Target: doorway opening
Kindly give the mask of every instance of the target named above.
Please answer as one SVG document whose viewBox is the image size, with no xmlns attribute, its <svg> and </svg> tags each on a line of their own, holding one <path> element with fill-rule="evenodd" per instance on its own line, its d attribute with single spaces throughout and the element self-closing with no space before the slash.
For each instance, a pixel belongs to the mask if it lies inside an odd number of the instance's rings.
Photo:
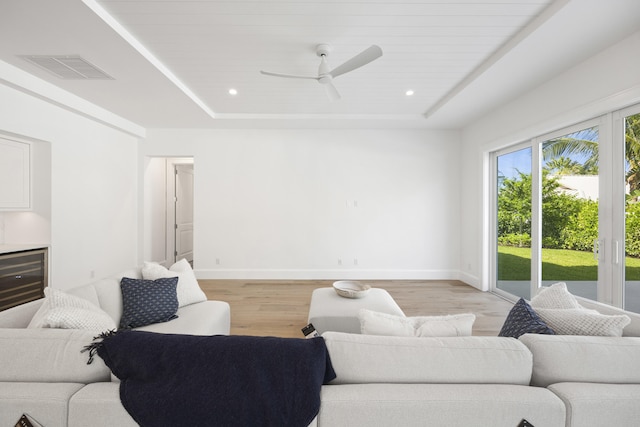
<svg viewBox="0 0 640 427">
<path fill-rule="evenodd" d="M 168 267 L 177 261 L 184 258 L 193 266 L 194 253 L 193 244 L 194 165 L 194 160 L 190 157 L 154 157 L 149 159 L 145 169 L 144 183 L 145 187 L 144 199 L 145 207 L 144 259 L 156 262 Z"/>
<path fill-rule="evenodd" d="M 193 266 L 193 190 L 194 172 L 193 163 L 189 164 L 174 164 L 174 210 L 175 214 L 174 225 L 174 242 L 175 246 L 174 255 L 174 262 L 184 258 Z"/>
</svg>

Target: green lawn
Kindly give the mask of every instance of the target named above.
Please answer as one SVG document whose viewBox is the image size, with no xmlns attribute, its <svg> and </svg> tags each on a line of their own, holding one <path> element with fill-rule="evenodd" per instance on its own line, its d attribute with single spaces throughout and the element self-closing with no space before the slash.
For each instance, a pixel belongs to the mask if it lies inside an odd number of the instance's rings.
<svg viewBox="0 0 640 427">
<path fill-rule="evenodd" d="M 566 281 L 573 280 L 597 280 L 597 263 L 592 253 L 579 251 L 555 249 L 542 249 L 542 280 L 562 280 Z M 530 248 L 521 248 L 506 246 L 498 246 L 498 280 L 530 280 Z M 626 257 L 626 280 L 640 280 L 640 259 Z"/>
</svg>

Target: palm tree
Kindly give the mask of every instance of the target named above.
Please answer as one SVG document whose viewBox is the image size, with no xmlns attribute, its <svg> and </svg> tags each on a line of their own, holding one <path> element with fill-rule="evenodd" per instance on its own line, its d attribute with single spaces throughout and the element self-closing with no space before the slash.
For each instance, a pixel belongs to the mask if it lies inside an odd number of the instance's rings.
<svg viewBox="0 0 640 427">
<path fill-rule="evenodd" d="M 555 171 L 559 174 L 575 170 L 571 167 L 565 168 L 570 164 L 562 158 L 569 158 L 573 156 L 581 156 L 586 158 L 583 164 L 583 174 L 598 174 L 598 127 L 593 127 L 576 133 L 547 141 L 543 143 L 543 159 L 546 163 L 548 171 Z M 625 178 L 628 185 L 630 194 L 640 194 L 640 114 L 625 117 L 625 149 L 626 171 Z"/>
<path fill-rule="evenodd" d="M 565 158 L 575 164 L 570 170 L 577 172 L 575 165 L 581 165 L 580 174 L 594 175 L 598 173 L 598 162 L 599 158 L 598 151 L 598 137 L 599 133 L 597 127 L 590 128 L 544 142 L 542 150 L 543 159 L 548 166 L 553 165 L 556 160 L 560 166 L 564 161 L 558 160 Z M 569 158 L 577 156 L 586 158 L 582 164 Z M 546 167 L 551 171 L 553 168 Z"/>
<path fill-rule="evenodd" d="M 553 158 L 546 162 L 545 169 L 549 172 L 555 175 L 583 175 L 588 174 L 585 169 L 583 164 L 564 156 L 559 156 L 561 157 Z"/>
<path fill-rule="evenodd" d="M 626 181 L 629 186 L 629 192 L 632 194 L 637 193 L 640 188 L 640 114 L 625 117 L 625 155 L 627 163 Z"/>
</svg>

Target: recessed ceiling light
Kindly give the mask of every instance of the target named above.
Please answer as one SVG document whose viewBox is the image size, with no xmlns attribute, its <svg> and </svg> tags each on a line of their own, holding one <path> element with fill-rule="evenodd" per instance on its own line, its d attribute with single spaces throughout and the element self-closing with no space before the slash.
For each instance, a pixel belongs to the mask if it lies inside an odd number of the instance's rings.
<svg viewBox="0 0 640 427">
<path fill-rule="evenodd" d="M 232 88 L 228 90 L 228 93 L 231 95 L 237 95 L 238 91 L 236 89 Z"/>
<path fill-rule="evenodd" d="M 414 95 L 414 91 L 412 90 L 407 90 L 405 93 L 406 96 L 410 96 Z"/>
</svg>

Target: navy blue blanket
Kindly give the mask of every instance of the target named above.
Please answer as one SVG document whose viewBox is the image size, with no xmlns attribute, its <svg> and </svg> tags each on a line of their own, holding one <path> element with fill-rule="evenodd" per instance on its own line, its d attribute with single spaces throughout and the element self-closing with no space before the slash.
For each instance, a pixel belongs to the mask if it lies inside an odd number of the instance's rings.
<svg viewBox="0 0 640 427">
<path fill-rule="evenodd" d="M 239 336 L 202 336 L 163 334 L 139 331 L 120 331 L 102 336 L 102 341 L 87 347 L 92 357 L 96 352 L 121 381 L 120 396 L 123 405 L 136 422 L 143 426 L 307 426 L 319 412 L 321 385 L 334 379 L 335 375 L 323 338 L 305 339 Z"/>
</svg>

